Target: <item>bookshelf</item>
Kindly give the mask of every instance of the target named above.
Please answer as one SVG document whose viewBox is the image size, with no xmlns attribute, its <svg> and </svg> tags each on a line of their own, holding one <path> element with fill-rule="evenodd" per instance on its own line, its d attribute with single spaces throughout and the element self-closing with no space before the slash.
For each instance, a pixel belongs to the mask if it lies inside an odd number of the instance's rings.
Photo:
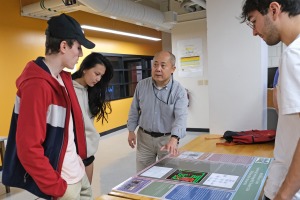
<svg viewBox="0 0 300 200">
<path fill-rule="evenodd" d="M 122 54 L 117 54 L 101 53 L 112 63 L 114 70 L 114 76 L 110 83 L 108 90 L 111 100 L 115 100 L 132 97 L 134 94 L 135 89 L 138 82 L 143 79 L 151 76 L 151 63 L 153 56 L 132 55 Z"/>
</svg>

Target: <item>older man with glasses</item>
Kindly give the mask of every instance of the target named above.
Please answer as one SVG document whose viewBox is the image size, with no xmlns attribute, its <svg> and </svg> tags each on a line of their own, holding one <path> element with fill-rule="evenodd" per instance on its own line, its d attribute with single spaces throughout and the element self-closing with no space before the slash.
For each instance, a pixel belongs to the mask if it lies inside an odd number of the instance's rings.
<svg viewBox="0 0 300 200">
<path fill-rule="evenodd" d="M 142 170 L 155 162 L 157 158 L 161 159 L 169 153 L 177 156 L 179 139 L 184 137 L 186 133 L 186 128 L 188 101 L 186 89 L 181 84 L 173 79 L 173 74 L 176 68 L 175 65 L 175 57 L 172 53 L 165 51 L 161 51 L 154 56 L 152 68 L 152 77 L 150 77 L 140 81 L 137 85 L 131 106 L 129 114 L 127 126 L 129 131 L 128 140 L 129 145 L 134 149 L 137 144 L 136 167 L 137 172 Z M 137 138 L 134 132 L 138 125 Z"/>
</svg>

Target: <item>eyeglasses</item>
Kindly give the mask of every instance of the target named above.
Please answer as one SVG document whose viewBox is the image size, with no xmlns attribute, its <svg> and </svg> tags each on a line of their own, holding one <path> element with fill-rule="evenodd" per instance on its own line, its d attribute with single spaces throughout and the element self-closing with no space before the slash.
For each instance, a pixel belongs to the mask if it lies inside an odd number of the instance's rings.
<svg viewBox="0 0 300 200">
<path fill-rule="evenodd" d="M 254 22 L 250 21 L 251 20 L 246 20 L 246 24 L 252 29 L 256 29 L 255 28 Z"/>
</svg>

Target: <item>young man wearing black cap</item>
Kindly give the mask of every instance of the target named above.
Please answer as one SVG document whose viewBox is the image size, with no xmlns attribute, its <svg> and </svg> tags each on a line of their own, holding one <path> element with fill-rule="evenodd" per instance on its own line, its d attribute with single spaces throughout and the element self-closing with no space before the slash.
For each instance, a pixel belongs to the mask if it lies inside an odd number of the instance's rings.
<svg viewBox="0 0 300 200">
<path fill-rule="evenodd" d="M 4 162 L 2 182 L 6 185 L 25 189 L 39 197 L 47 199 L 92 199 L 92 194 L 91 187 L 85 173 L 85 168 L 81 159 L 86 159 L 86 144 L 81 111 L 73 87 L 70 73 L 61 70 L 65 67 L 69 69 L 73 69 L 79 58 L 83 56 L 81 45 L 90 49 L 96 45 L 86 39 L 78 22 L 68 15 L 63 14 L 53 17 L 48 22 L 48 27 L 46 31 L 46 53 L 45 57 L 39 57 L 34 61 L 30 61 L 26 66 L 20 77 L 15 81 L 18 89 L 12 117 L 10 131 L 8 138 Z"/>
</svg>

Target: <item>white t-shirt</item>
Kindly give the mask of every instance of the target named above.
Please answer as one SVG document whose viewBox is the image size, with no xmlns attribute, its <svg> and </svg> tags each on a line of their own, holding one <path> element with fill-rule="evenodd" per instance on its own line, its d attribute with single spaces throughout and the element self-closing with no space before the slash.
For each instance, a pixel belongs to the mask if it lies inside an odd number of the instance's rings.
<svg viewBox="0 0 300 200">
<path fill-rule="evenodd" d="M 83 177 L 85 173 L 85 167 L 80 157 L 77 153 L 75 144 L 74 140 L 74 136 L 73 123 L 72 113 L 70 113 L 69 127 L 68 130 L 68 143 L 63 163 L 61 175 L 63 179 L 68 183 L 66 184 L 73 184 L 79 182 Z M 64 84 L 59 74 L 57 80 L 63 87 L 65 85 Z"/>
<path fill-rule="evenodd" d="M 279 69 L 279 78 L 277 88 L 277 97 L 279 109 L 278 122 L 275 143 L 274 156 L 274 160 L 271 164 L 267 182 L 265 188 L 265 194 L 268 198 L 273 199 L 277 193 L 287 174 L 300 136 L 300 119 L 299 115 L 300 111 L 300 37 L 298 36 L 296 40 L 291 43 L 284 51 L 281 58 Z M 298 191 L 292 200 L 300 200 L 300 191 Z"/>
</svg>

